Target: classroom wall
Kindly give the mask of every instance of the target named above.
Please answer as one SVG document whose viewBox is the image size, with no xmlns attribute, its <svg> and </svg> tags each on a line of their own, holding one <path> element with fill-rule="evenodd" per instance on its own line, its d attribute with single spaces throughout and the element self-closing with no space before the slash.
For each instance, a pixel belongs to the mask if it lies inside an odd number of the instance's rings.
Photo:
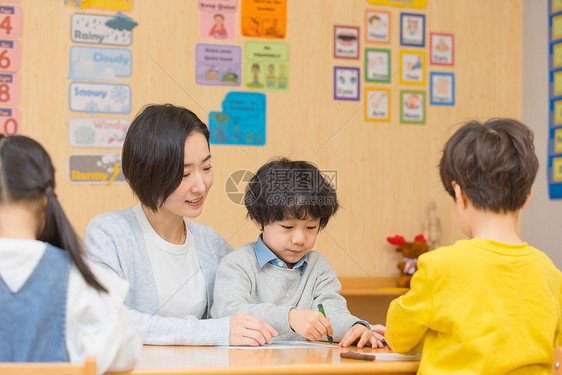
<svg viewBox="0 0 562 375">
<path fill-rule="evenodd" d="M 547 169 L 549 112 L 548 33 L 548 1 L 542 1 L 524 0 L 523 5 L 523 37 L 522 41 L 523 49 L 522 60 L 523 64 L 522 77 L 522 121 L 532 127 L 535 133 L 535 143 L 536 151 L 539 161 L 539 170 L 534 186 L 533 197 L 522 212 L 522 235 L 524 240 L 548 254 L 558 268 L 562 270 L 562 233 L 560 229 L 562 221 L 562 199 L 549 200 L 548 193 Z"/>
<path fill-rule="evenodd" d="M 215 181 L 202 215 L 195 220 L 213 227 L 235 247 L 255 239 L 258 232 L 246 218 L 244 208 L 231 202 L 225 192 L 225 182 L 230 174 L 241 169 L 255 170 L 272 156 L 279 155 L 310 160 L 323 169 L 337 171 L 337 190 L 342 208 L 319 236 L 316 247 L 326 255 L 340 276 L 394 276 L 399 256 L 385 240 L 388 235 L 401 234 L 410 239 L 422 231 L 429 203 L 435 200 L 442 227 L 442 244 L 464 237 L 456 227 L 451 198 L 445 194 L 436 169 L 442 145 L 459 123 L 475 118 L 482 119 L 492 116 L 521 117 L 521 73 L 522 0 L 429 0 L 425 10 L 370 6 L 366 0 L 288 0 L 288 29 L 286 42 L 290 44 L 290 79 L 288 92 L 267 92 L 267 144 L 263 147 L 211 146 Z M 333 59 L 333 24 L 361 27 L 361 51 L 364 47 L 364 19 L 365 9 L 383 9 L 392 12 L 391 32 L 392 72 L 398 71 L 399 47 L 399 11 L 417 12 L 426 14 L 426 54 L 430 31 L 455 34 L 455 66 L 429 69 L 456 73 L 456 105 L 452 107 L 427 106 L 426 125 L 404 125 L 399 123 L 398 89 L 420 89 L 416 86 L 401 85 L 397 75 L 385 86 L 391 89 L 391 123 L 374 123 L 364 121 L 363 91 L 360 102 L 333 101 L 333 65 L 360 67 L 363 75 L 363 51 L 358 60 Z M 90 219 L 101 212 L 137 204 L 127 185 L 74 185 L 68 181 L 68 157 L 70 153 L 107 152 L 112 150 L 78 149 L 68 146 L 68 118 L 88 116 L 69 111 L 68 102 L 70 34 L 70 19 L 76 9 L 58 0 L 22 0 L 24 23 L 21 76 L 22 82 L 22 133 L 39 139 L 50 152 L 56 165 L 60 199 L 78 232 L 82 233 Z M 207 123 L 209 111 L 219 110 L 228 88 L 196 85 L 194 75 L 194 47 L 198 40 L 198 13 L 196 0 L 135 0 L 133 10 L 127 14 L 140 24 L 133 30 L 133 75 L 119 81 L 132 85 L 133 103 L 129 119 L 145 104 L 170 102 L 190 108 Z M 101 14 L 116 14 L 108 11 L 88 10 L 81 12 Z M 244 45 L 238 28 L 236 45 Z M 429 94 L 427 84 L 422 88 Z"/>
</svg>

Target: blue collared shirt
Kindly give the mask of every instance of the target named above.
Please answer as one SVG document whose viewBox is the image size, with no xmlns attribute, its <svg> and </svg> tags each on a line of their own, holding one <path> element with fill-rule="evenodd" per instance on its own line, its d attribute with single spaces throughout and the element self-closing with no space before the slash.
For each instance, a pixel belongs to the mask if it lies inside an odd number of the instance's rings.
<svg viewBox="0 0 562 375">
<path fill-rule="evenodd" d="M 265 264 L 270 263 L 275 266 L 282 268 L 288 269 L 286 263 L 278 258 L 267 246 L 263 241 L 262 236 L 263 235 L 259 235 L 255 247 L 255 251 L 258 262 L 262 269 Z M 304 272 L 308 264 L 308 254 L 295 263 L 292 268 L 296 269 L 300 268 L 300 275 Z"/>
</svg>

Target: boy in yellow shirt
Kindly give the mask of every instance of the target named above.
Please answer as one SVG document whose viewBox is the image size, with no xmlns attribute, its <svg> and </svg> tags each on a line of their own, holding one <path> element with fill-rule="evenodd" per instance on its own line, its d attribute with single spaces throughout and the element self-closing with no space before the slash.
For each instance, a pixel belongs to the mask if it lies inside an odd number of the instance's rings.
<svg viewBox="0 0 562 375">
<path fill-rule="evenodd" d="M 532 130 L 517 121 L 508 119 L 492 119 L 483 124 L 473 121 L 462 126 L 446 143 L 439 167 L 443 186 L 454 199 L 457 222 L 460 228 L 469 238 L 421 255 L 418 262 L 418 269 L 412 278 L 410 291 L 392 302 L 387 315 L 386 340 L 395 352 L 411 354 L 422 352 L 419 374 L 545 374 L 550 373 L 553 347 L 560 345 L 562 274 L 544 253 L 528 245 L 519 238 L 517 227 L 519 212 L 531 196 L 532 186 L 538 167 L 538 161 L 534 151 Z"/>
</svg>

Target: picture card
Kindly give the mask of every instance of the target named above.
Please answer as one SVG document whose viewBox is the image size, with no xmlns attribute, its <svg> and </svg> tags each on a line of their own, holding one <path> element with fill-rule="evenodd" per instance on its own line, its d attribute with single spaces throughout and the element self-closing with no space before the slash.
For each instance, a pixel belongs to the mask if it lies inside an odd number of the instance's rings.
<svg viewBox="0 0 562 375">
<path fill-rule="evenodd" d="M 425 124 L 425 92 L 421 91 L 401 90 L 400 93 L 400 98 L 401 102 L 400 107 L 401 108 L 400 121 L 401 123 L 412 124 Z"/>
<path fill-rule="evenodd" d="M 77 79 L 107 81 L 115 81 L 122 77 L 129 77 L 132 73 L 132 55 L 131 50 L 122 48 L 91 47 L 87 46 L 75 46 L 70 46 L 69 59 L 69 73 L 68 78 L 73 79 Z"/>
<path fill-rule="evenodd" d="M 106 154 L 73 154 L 69 155 L 68 163 L 69 179 L 70 183 L 77 184 L 104 184 L 125 183 L 125 179 L 121 167 L 121 156 L 115 152 L 111 152 Z"/>
<path fill-rule="evenodd" d="M 245 87 L 253 89 L 280 91 L 284 91 L 288 89 L 289 73 L 289 44 L 282 42 L 259 41 L 255 40 L 249 40 L 245 42 L 244 54 L 245 52 L 244 67 Z"/>
<path fill-rule="evenodd" d="M 455 106 L 455 77 L 454 73 L 434 72 L 430 72 L 429 81 L 430 79 L 430 104 L 434 105 Z"/>
<path fill-rule="evenodd" d="M 334 66 L 334 100 L 351 100 L 358 101 L 360 98 L 360 72 L 359 68 L 338 66 Z"/>
<path fill-rule="evenodd" d="M 334 25 L 334 58 L 359 59 L 359 27 Z"/>
<path fill-rule="evenodd" d="M 425 47 L 425 15 L 421 14 L 407 13 L 400 13 L 400 44 L 404 46 Z"/>
<path fill-rule="evenodd" d="M 385 89 L 365 88 L 365 99 L 366 103 L 365 108 L 365 120 L 370 121 L 377 121 L 390 122 L 390 89 Z"/>
<path fill-rule="evenodd" d="M 128 17 L 120 13 L 114 16 L 94 14 L 74 13 L 71 19 L 71 38 L 73 42 L 79 43 L 109 45 L 126 46 L 131 45 L 133 36 L 132 29 L 138 24 Z"/>
<path fill-rule="evenodd" d="M 198 0 L 199 18 L 199 37 L 201 40 L 230 41 L 234 41 L 236 36 L 236 25 L 238 0 Z"/>
<path fill-rule="evenodd" d="M 73 2 L 76 8 L 85 9 L 87 8 L 120 11 L 128 11 L 132 10 L 133 4 L 133 0 L 64 0 L 65 5 Z"/>
<path fill-rule="evenodd" d="M 391 16 L 390 12 L 386 11 L 370 10 L 366 10 L 366 14 L 365 19 L 366 25 L 365 29 L 366 31 L 366 42 L 390 43 L 390 24 Z"/>
<path fill-rule="evenodd" d="M 70 118 L 68 126 L 69 144 L 73 147 L 91 147 L 114 148 L 122 148 L 125 136 L 130 124 L 129 120 L 122 118 L 103 118 L 89 117 L 87 118 Z"/>
<path fill-rule="evenodd" d="M 391 54 L 389 49 L 379 49 L 365 48 L 365 81 L 370 82 L 378 82 L 389 83 L 391 79 Z"/>
<path fill-rule="evenodd" d="M 241 73 L 242 51 L 240 46 L 232 45 L 226 45 L 197 43 L 195 51 L 196 57 L 195 71 L 196 77 L 196 83 L 200 85 L 229 86 L 240 86 L 241 82 Z"/>
<path fill-rule="evenodd" d="M 71 111 L 91 113 L 101 113 L 128 114 L 131 110 L 131 86 L 124 84 L 115 84 L 84 82 L 72 82 L 69 86 L 69 107 Z"/>
<path fill-rule="evenodd" d="M 241 27 L 242 35 L 246 37 L 281 39 L 286 38 L 287 26 L 287 0 L 241 0 Z"/>
<path fill-rule="evenodd" d="M 439 65 L 446 65 L 450 66 L 454 65 L 454 34 L 434 33 L 430 33 L 430 64 Z"/>
<path fill-rule="evenodd" d="M 404 51 L 400 51 L 400 82 L 403 84 L 417 84 L 421 85 L 425 84 L 425 52 Z"/>
</svg>

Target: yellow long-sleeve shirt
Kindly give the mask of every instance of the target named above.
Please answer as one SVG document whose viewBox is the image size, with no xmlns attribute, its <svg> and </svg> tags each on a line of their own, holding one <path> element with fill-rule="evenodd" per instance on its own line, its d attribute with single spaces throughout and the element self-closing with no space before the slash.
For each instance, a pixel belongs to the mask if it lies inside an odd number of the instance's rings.
<svg viewBox="0 0 562 375">
<path fill-rule="evenodd" d="M 526 244 L 515 246 L 484 239 L 458 240 L 454 245 L 440 248 L 419 257 L 418 268 L 411 281 L 410 291 L 392 302 L 388 310 L 386 340 L 395 352 L 409 354 L 422 352 L 419 374 L 550 374 L 553 348 L 562 344 L 560 336 L 561 320 L 561 294 L 562 274 L 544 253 Z"/>
</svg>

